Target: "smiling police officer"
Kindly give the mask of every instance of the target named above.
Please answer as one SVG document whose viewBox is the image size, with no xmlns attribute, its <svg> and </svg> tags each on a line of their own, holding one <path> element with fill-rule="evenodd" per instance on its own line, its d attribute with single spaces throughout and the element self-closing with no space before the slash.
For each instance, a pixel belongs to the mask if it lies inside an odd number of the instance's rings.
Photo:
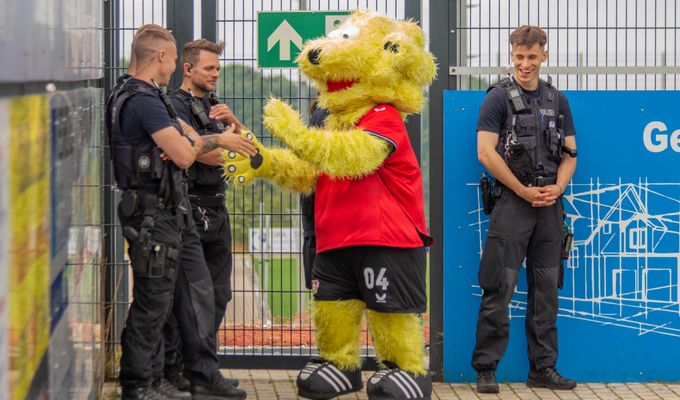
<svg viewBox="0 0 680 400">
<path fill-rule="evenodd" d="M 539 79 L 540 65 L 547 60 L 547 35 L 538 27 L 524 25 L 510 35 L 514 72 L 511 77 L 490 88 L 480 110 L 477 130 L 478 156 L 481 163 L 495 176 L 498 188 L 496 202 L 490 217 L 487 238 L 479 269 L 479 283 L 483 291 L 478 320 L 472 365 L 477 372 L 477 391 L 481 393 L 498 393 L 499 388 L 495 378 L 495 370 L 507 347 L 509 332 L 508 306 L 515 288 L 521 264 L 526 257 L 527 283 L 526 332 L 529 352 L 530 368 L 527 385 L 555 389 L 573 389 L 577 382 L 561 376 L 556 369 L 558 353 L 556 324 L 563 236 L 563 207 L 561 197 L 576 168 L 576 149 L 574 124 L 567 98 L 549 83 Z"/>
<path fill-rule="evenodd" d="M 233 387 L 222 380 L 208 329 L 213 320 L 203 322 L 201 316 L 214 313 L 212 287 L 193 219 L 186 217 L 190 208 L 185 188 L 185 171 L 198 156 L 219 147 L 226 148 L 233 135 L 233 127 L 215 135 L 201 137 L 187 124 L 176 118 L 169 101 L 157 86 L 167 84 L 175 69 L 176 51 L 175 40 L 169 32 L 158 26 L 142 30 L 134 38 L 132 50 L 136 65 L 130 76 L 116 87 L 107 100 L 106 125 L 109 136 L 116 183 L 123 192 L 118 212 L 124 234 L 129 244 L 129 255 L 134 278 L 133 299 L 121 338 L 122 351 L 120 377 L 123 399 L 169 399 L 152 380 L 151 359 L 160 348 L 161 330 L 174 300 L 191 305 L 184 308 L 179 323 L 189 356 L 184 360 L 195 398 L 245 398 L 245 392 L 233 393 Z M 189 283 L 204 282 L 210 288 L 199 296 L 189 294 Z M 243 155 L 255 154 L 254 147 L 243 139 Z"/>
</svg>

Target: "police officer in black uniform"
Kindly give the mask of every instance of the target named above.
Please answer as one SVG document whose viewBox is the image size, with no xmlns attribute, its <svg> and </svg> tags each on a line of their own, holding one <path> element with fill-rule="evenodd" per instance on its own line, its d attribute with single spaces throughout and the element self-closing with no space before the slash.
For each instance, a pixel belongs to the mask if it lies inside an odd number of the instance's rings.
<svg viewBox="0 0 680 400">
<path fill-rule="evenodd" d="M 315 193 L 307 195 L 300 195 L 301 218 L 303 230 L 303 247 L 302 251 L 305 283 L 307 289 L 312 289 L 312 269 L 316 253 L 316 242 L 314 218 L 315 208 Z M 311 109 L 310 126 L 320 128 L 324 126 L 325 120 L 329 114 L 328 110 L 319 107 L 316 100 L 312 105 Z"/>
<path fill-rule="evenodd" d="M 162 399 L 171 398 L 157 390 L 152 381 L 151 359 L 160 349 L 161 330 L 174 300 L 185 305 L 178 319 L 186 351 L 185 373 L 189 376 L 193 398 L 245 398 L 245 392 L 236 389 L 221 378 L 208 327 L 213 322 L 202 316 L 214 313 L 211 282 L 193 219 L 188 217 L 190 207 L 186 193 L 185 169 L 191 165 L 197 156 L 218 147 L 226 148 L 233 139 L 233 128 L 220 134 L 202 137 L 173 114 L 170 102 L 159 89 L 157 85 L 166 85 L 175 69 L 176 49 L 173 35 L 156 25 L 151 29 L 141 30 L 135 37 L 132 50 L 136 63 L 134 76 L 118 83 L 108 99 L 106 109 L 106 125 L 109 136 L 116 181 L 123 193 L 118 212 L 124 234 L 129 244 L 129 254 L 134 277 L 133 300 L 121 339 L 122 352 L 120 376 L 123 399 Z M 244 140 L 235 147 L 246 156 L 255 154 L 254 147 Z M 188 287 L 202 281 L 208 290 L 193 294 Z"/>
<path fill-rule="evenodd" d="M 558 349 L 556 321 L 558 310 L 558 294 L 563 248 L 563 207 L 561 197 L 576 168 L 576 153 L 575 132 L 571 112 L 566 97 L 549 83 L 539 79 L 540 66 L 547 58 L 545 31 L 535 26 L 521 26 L 510 35 L 514 72 L 510 78 L 501 82 L 490 89 L 480 109 L 478 125 L 478 158 L 496 179 L 496 202 L 490 217 L 486 243 L 479 268 L 479 282 L 483 292 L 478 318 L 472 365 L 477 372 L 477 391 L 481 393 L 498 393 L 499 387 L 495 378 L 495 370 L 506 349 L 509 335 L 508 306 L 515 288 L 521 264 L 526 259 L 528 288 L 526 312 L 526 330 L 530 367 L 527 386 L 571 390 L 577 383 L 560 375 L 556 368 Z"/>
<path fill-rule="evenodd" d="M 189 180 L 189 198 L 193 216 L 198 232 L 214 290 L 214 305 L 215 311 L 211 334 L 216 340 L 218 330 L 226 311 L 227 304 L 232 298 L 230 277 L 232 269 L 231 234 L 229 218 L 225 203 L 226 184 L 223 175 L 223 149 L 216 149 L 210 152 L 197 157 L 197 162 L 188 170 Z M 220 103 L 215 93 L 216 85 L 220 75 L 220 62 L 219 57 L 225 47 L 223 43 L 213 43 L 203 38 L 185 44 L 182 55 L 183 81 L 180 87 L 168 94 L 181 119 L 188 123 L 201 135 L 209 135 L 223 131 L 227 125 L 234 124 L 236 133 L 240 131 L 241 124 L 226 104 Z M 180 347 L 181 339 L 176 319 L 171 317 L 164 328 L 165 348 L 165 360 L 164 373 L 168 380 L 181 389 L 187 387 L 181 374 L 182 360 Z M 238 386 L 238 379 L 224 378 L 234 386 Z"/>
</svg>

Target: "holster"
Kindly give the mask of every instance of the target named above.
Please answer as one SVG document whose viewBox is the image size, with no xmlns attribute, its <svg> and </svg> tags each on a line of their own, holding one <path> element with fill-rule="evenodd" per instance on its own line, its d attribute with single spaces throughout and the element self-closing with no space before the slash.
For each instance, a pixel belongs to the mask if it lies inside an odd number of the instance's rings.
<svg viewBox="0 0 680 400">
<path fill-rule="evenodd" d="M 480 181 L 480 187 L 482 199 L 483 208 L 483 212 L 487 215 L 491 213 L 494 207 L 496 199 L 496 195 L 495 184 L 494 180 L 490 176 L 483 172 Z"/>
<path fill-rule="evenodd" d="M 171 245 L 154 241 L 152 235 L 154 229 L 156 216 L 158 209 L 161 205 L 161 201 L 158 196 L 152 193 L 142 193 L 134 196 L 136 202 L 137 197 L 141 198 L 141 205 L 143 208 L 143 218 L 138 232 L 133 226 L 126 226 L 123 231 L 124 236 L 130 241 L 130 253 L 131 265 L 135 276 L 146 278 L 157 278 L 166 277 L 169 279 L 174 280 L 176 276 L 177 266 L 180 253 L 179 249 Z"/>
<path fill-rule="evenodd" d="M 573 243 L 573 232 L 569 228 L 566 222 L 566 214 L 563 213 L 563 220 L 562 235 L 563 239 L 562 246 L 562 261 L 560 264 L 560 269 L 558 279 L 558 288 L 562 289 L 564 281 L 564 264 L 568 261 L 570 253 L 571 248 Z"/>
</svg>

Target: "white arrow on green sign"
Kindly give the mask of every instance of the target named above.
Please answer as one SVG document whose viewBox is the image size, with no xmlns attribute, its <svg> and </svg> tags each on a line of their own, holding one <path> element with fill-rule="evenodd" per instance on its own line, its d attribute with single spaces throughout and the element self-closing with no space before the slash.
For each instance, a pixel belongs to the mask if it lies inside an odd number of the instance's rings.
<svg viewBox="0 0 680 400">
<path fill-rule="evenodd" d="M 257 56 L 258 68 L 296 68 L 294 61 L 306 41 L 320 37 L 335 29 L 343 21 L 349 17 L 351 11 L 299 11 L 295 12 L 259 12 L 257 20 L 258 46 Z"/>
</svg>

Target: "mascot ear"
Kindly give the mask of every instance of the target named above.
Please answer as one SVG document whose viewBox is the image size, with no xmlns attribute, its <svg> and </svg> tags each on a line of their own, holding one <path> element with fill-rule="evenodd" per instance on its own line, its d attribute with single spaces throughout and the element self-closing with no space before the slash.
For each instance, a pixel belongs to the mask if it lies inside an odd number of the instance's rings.
<svg viewBox="0 0 680 400">
<path fill-rule="evenodd" d="M 419 86 L 426 86 L 431 82 L 436 73 L 436 68 L 433 55 L 424 49 L 424 38 L 422 32 L 418 26 L 413 23 L 407 22 L 403 22 L 401 28 L 414 28 L 409 29 L 405 32 L 397 32 L 389 34 L 385 38 L 383 46 L 384 56 L 393 67 L 396 72 L 398 72 L 409 81 L 415 83 Z"/>
</svg>

